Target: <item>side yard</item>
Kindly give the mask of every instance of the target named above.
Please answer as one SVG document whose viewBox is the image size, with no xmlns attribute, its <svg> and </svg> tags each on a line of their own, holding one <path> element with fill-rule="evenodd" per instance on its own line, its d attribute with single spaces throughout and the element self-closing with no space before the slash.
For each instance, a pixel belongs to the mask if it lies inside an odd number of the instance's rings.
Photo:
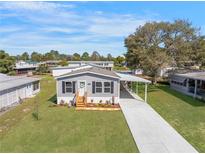
<svg viewBox="0 0 205 154">
<path fill-rule="evenodd" d="M 169 86 L 163 85 L 159 85 L 155 86 L 149 85 L 148 88 L 148 103 L 166 120 L 188 141 L 190 143 L 200 152 L 205 152 L 205 117 L 205 103 L 199 100 L 196 100 L 189 96 L 184 95 L 169 88 Z M 139 94 L 143 99 L 144 97 L 144 86 L 140 84 Z"/>
<path fill-rule="evenodd" d="M 25 102 L 0 117 L 0 134 L 1 138 L 0 143 L 0 152 L 138 152 L 137 148 L 121 111 L 108 112 L 104 111 L 77 111 L 73 108 L 61 107 L 48 107 L 55 98 L 55 82 L 52 77 L 44 76 L 41 82 L 41 91 L 36 98 L 39 102 L 39 110 L 40 120 L 35 120 L 32 116 L 34 105 L 34 98 L 26 100 Z"/>
</svg>

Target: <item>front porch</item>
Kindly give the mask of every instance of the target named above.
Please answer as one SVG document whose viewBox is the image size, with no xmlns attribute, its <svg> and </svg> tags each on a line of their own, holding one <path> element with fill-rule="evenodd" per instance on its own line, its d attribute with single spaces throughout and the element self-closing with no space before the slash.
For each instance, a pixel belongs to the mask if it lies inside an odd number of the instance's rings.
<svg viewBox="0 0 205 154">
<path fill-rule="evenodd" d="M 196 79 L 187 79 L 187 89 L 189 94 L 195 98 L 204 99 L 205 99 L 205 81 Z"/>
<path fill-rule="evenodd" d="M 131 94 L 130 96 L 130 93 L 134 93 L 138 94 L 138 84 L 140 83 L 144 83 L 145 85 L 145 94 L 144 101 L 147 102 L 147 86 L 150 82 L 150 81 L 145 79 L 134 76 L 133 75 L 123 74 L 118 73 L 118 74 L 120 77 L 120 79 L 118 87 L 118 92 L 119 100 L 122 98 L 133 98 Z M 88 101 L 87 91 L 83 96 L 79 96 L 79 92 L 77 92 L 75 97 L 74 99 L 76 106 L 76 110 L 101 110 L 112 111 L 121 110 L 120 107 L 119 103 L 116 103 L 114 98 L 113 97 L 111 101 L 106 101 L 106 103 L 100 103 L 102 102 L 97 103 L 93 103 Z"/>
</svg>

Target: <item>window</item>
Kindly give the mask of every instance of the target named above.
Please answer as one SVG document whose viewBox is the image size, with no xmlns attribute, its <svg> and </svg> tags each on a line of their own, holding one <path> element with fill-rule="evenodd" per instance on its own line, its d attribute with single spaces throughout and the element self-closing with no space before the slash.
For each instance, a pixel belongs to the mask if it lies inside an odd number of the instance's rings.
<svg viewBox="0 0 205 154">
<path fill-rule="evenodd" d="M 62 91 L 63 95 L 65 93 L 75 93 L 75 83 L 77 82 L 74 81 L 70 82 L 72 81 L 68 82 L 62 81 Z"/>
<path fill-rule="evenodd" d="M 72 82 L 65 82 L 65 86 L 66 92 L 71 93 L 73 92 L 72 87 Z"/>
<path fill-rule="evenodd" d="M 111 83 L 109 82 L 104 82 L 104 92 L 106 93 L 110 93 L 111 91 Z"/>
<path fill-rule="evenodd" d="M 39 82 L 35 82 L 34 84 L 33 82 L 33 91 L 34 91 L 38 89 L 39 89 Z"/>
<path fill-rule="evenodd" d="M 102 82 L 96 82 L 96 93 L 102 93 Z"/>
</svg>

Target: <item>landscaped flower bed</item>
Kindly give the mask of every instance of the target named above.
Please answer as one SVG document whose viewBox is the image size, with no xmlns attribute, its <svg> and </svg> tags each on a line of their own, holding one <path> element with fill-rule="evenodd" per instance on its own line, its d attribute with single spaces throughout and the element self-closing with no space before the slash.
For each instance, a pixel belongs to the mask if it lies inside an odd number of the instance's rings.
<svg viewBox="0 0 205 154">
<path fill-rule="evenodd" d="M 96 103 L 86 103 L 86 107 L 96 107 L 94 108 L 98 107 L 103 108 L 101 107 L 108 108 L 120 108 L 119 104 L 110 104 Z"/>
</svg>

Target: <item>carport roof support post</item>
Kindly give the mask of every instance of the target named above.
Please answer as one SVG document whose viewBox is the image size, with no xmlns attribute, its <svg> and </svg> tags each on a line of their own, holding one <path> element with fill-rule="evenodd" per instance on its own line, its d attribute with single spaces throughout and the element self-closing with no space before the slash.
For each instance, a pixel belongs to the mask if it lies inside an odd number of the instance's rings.
<svg viewBox="0 0 205 154">
<path fill-rule="evenodd" d="M 145 83 L 145 100 L 144 100 L 147 104 L 147 83 Z"/>
</svg>

